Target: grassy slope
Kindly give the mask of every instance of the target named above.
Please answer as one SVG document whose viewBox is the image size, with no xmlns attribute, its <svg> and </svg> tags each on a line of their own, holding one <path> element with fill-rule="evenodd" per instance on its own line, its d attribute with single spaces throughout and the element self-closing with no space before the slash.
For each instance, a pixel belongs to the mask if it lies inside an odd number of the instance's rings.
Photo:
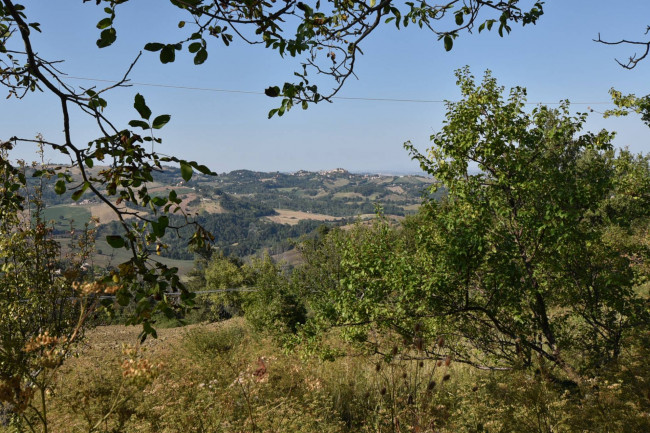
<svg viewBox="0 0 650 433">
<path fill-rule="evenodd" d="M 66 361 L 56 391 L 50 402 L 54 431 L 85 431 L 86 419 L 96 422 L 118 396 L 127 397 L 104 422 L 102 431 L 163 432 L 375 432 L 573 432 L 577 431 L 612 432 L 641 432 L 650 427 L 649 406 L 623 378 L 632 375 L 648 376 L 646 363 L 626 359 L 627 376 L 599 380 L 579 391 L 569 392 L 531 372 L 489 372 L 476 370 L 453 361 L 438 366 L 435 361 L 390 361 L 344 344 L 335 335 L 325 339 L 331 346 L 348 355 L 332 361 L 322 361 L 313 355 L 304 356 L 303 352 L 286 353 L 270 339 L 253 332 L 242 318 L 225 322 L 159 330 L 159 339 L 146 341 L 135 364 L 123 363 L 129 359 L 122 347 L 136 344 L 139 327 L 104 326 L 91 332 L 80 356 Z M 416 353 L 411 345 L 397 341 L 399 353 Z M 134 367 L 143 371 L 136 381 L 124 373 Z"/>
</svg>

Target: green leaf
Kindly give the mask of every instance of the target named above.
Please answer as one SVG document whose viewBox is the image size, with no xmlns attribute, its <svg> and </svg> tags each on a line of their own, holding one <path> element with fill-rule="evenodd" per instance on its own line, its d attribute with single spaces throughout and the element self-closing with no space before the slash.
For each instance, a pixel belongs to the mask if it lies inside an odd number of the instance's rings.
<svg viewBox="0 0 650 433">
<path fill-rule="evenodd" d="M 66 191 L 66 185 L 64 180 L 63 179 L 59 179 L 55 184 L 54 190 L 57 195 L 61 195 L 65 193 Z"/>
<path fill-rule="evenodd" d="M 81 197 L 83 195 L 84 191 L 83 189 L 77 189 L 71 196 L 72 200 L 74 201 L 78 201 Z"/>
<path fill-rule="evenodd" d="M 462 11 L 455 13 L 455 21 L 458 26 L 461 26 L 463 23 L 464 19 Z"/>
<path fill-rule="evenodd" d="M 272 97 L 276 97 L 280 95 L 280 88 L 277 86 L 273 86 L 268 88 L 264 91 L 267 96 Z"/>
<path fill-rule="evenodd" d="M 167 45 L 162 48 L 162 49 L 160 53 L 160 61 L 164 64 L 174 62 L 175 58 L 175 49 L 173 45 Z"/>
<path fill-rule="evenodd" d="M 453 38 L 449 35 L 445 35 L 444 40 L 444 46 L 446 51 L 450 51 L 453 47 Z"/>
<path fill-rule="evenodd" d="M 107 243 L 113 248 L 123 248 L 126 244 L 124 240 L 121 236 L 117 235 L 110 235 L 106 236 L 106 238 Z"/>
<path fill-rule="evenodd" d="M 200 173 L 208 175 L 216 176 L 218 174 L 217 173 L 211 170 L 206 166 L 205 165 L 201 165 L 193 161 L 190 163 L 192 167 L 199 171 Z"/>
<path fill-rule="evenodd" d="M 72 194 L 72 199 L 75 201 L 77 201 L 89 187 L 90 185 L 90 183 L 86 181 L 87 182 L 84 182 L 80 189 L 79 189 Z"/>
<path fill-rule="evenodd" d="M 134 108 L 137 110 L 141 117 L 148 120 L 149 119 L 151 115 L 151 111 L 147 105 L 146 105 L 144 97 L 140 94 L 138 93 L 135 97 L 134 104 Z"/>
<path fill-rule="evenodd" d="M 131 120 L 128 124 L 132 127 L 139 127 L 145 130 L 150 128 L 149 124 L 147 122 L 140 120 Z"/>
<path fill-rule="evenodd" d="M 199 42 L 192 42 L 188 47 L 188 51 L 191 53 L 195 53 L 199 51 L 202 47 L 202 44 Z"/>
<path fill-rule="evenodd" d="M 163 197 L 153 197 L 152 199 L 152 203 L 156 206 L 163 206 L 167 203 L 167 199 Z"/>
<path fill-rule="evenodd" d="M 160 217 L 159 216 L 158 223 L 159 223 L 161 227 L 166 229 L 169 225 L 169 220 L 168 216 L 164 215 Z"/>
<path fill-rule="evenodd" d="M 88 102 L 88 106 L 91 108 L 105 108 L 107 105 L 107 101 L 102 98 L 95 96 Z"/>
<path fill-rule="evenodd" d="M 160 129 L 166 124 L 170 121 L 170 115 L 166 114 L 162 115 L 158 115 L 153 121 L 152 126 L 155 129 Z"/>
<path fill-rule="evenodd" d="M 198 65 L 202 64 L 207 60 L 208 54 L 207 50 L 204 49 L 200 49 L 197 53 L 194 58 L 194 65 Z"/>
<path fill-rule="evenodd" d="M 186 182 L 190 180 L 192 176 L 193 172 L 191 165 L 184 161 L 181 161 L 180 164 L 181 175 L 182 177 Z"/>
<path fill-rule="evenodd" d="M 151 222 L 152 230 L 153 228 L 153 233 L 156 237 L 160 238 L 164 236 L 165 234 L 166 229 L 169 225 L 169 218 L 165 215 L 164 215 L 160 217 L 159 218 L 157 222 Z"/>
<path fill-rule="evenodd" d="M 116 30 L 113 28 L 108 28 L 103 30 L 100 34 L 100 39 L 96 40 L 96 45 L 100 48 L 104 48 L 110 46 L 115 42 L 116 38 Z"/>
<path fill-rule="evenodd" d="M 160 51 L 164 46 L 164 44 L 160 43 L 147 43 L 144 47 L 145 50 L 155 52 Z"/>
<path fill-rule="evenodd" d="M 104 18 L 98 22 L 96 27 L 99 29 L 105 29 L 111 26 L 112 24 L 112 19 L 108 17 L 106 18 Z"/>
</svg>

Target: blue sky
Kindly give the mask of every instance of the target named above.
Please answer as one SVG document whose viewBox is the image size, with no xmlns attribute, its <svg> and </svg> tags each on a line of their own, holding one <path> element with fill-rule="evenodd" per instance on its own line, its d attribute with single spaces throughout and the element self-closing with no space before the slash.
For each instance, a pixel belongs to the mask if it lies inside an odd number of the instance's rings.
<svg viewBox="0 0 650 433">
<path fill-rule="evenodd" d="M 453 71 L 468 64 L 478 78 L 489 68 L 503 86 L 526 86 L 530 102 L 556 102 L 564 98 L 576 102 L 607 102 L 610 88 L 647 95 L 650 59 L 628 72 L 617 65 L 613 58 L 626 59 L 632 52 L 629 47 L 607 47 L 591 41 L 600 32 L 604 38 L 642 39 L 650 16 L 650 3 L 646 0 L 547 0 L 545 14 L 536 26 L 515 27 L 510 35 L 501 39 L 496 34 L 462 35 L 448 54 L 432 34 L 412 27 L 397 32 L 393 25 L 385 25 L 368 38 L 356 70 L 359 80 L 350 80 L 339 96 L 438 100 L 459 98 Z M 203 163 L 220 172 L 243 168 L 268 171 L 314 170 L 341 167 L 356 171 L 414 171 L 418 168 L 401 146 L 409 139 L 421 150 L 428 148 L 429 136 L 439 130 L 445 114 L 444 104 L 339 100 L 311 107 L 306 111 L 296 108 L 281 118 L 267 119 L 267 112 L 278 102 L 262 95 L 238 94 L 136 86 L 115 91 L 108 98 L 108 116 L 123 124 L 138 116 L 131 106 L 135 93 L 142 93 L 155 114 L 170 113 L 173 119 L 162 131 L 163 144 L 156 150 Z M 175 27 L 180 18 L 179 10 L 163 0 L 133 0 L 120 8 L 116 23 L 118 39 L 115 45 L 99 51 L 94 44 L 99 32 L 94 26 L 104 15 L 102 9 L 80 0 L 34 0 L 26 3 L 29 20 L 40 22 L 44 33 L 34 38 L 35 49 L 46 59 L 66 59 L 60 68 L 72 76 L 112 80 L 119 79 L 142 46 L 149 41 L 171 42 L 183 36 Z M 228 47 L 213 42 L 207 63 L 195 67 L 189 54 L 181 55 L 174 64 L 160 65 L 156 54 L 145 52 L 131 75 L 132 81 L 180 86 L 255 91 L 290 80 L 298 61 L 280 58 L 275 52 L 237 42 Z M 3 99 L 0 108 L 0 135 L 3 140 L 13 135 L 32 137 L 41 132 L 49 140 L 60 138 L 60 117 L 57 100 L 48 95 L 32 94 L 20 101 Z M 604 128 L 618 132 L 615 144 L 646 153 L 650 130 L 636 118 L 606 119 L 594 112 L 586 125 L 591 131 Z M 73 117 L 74 139 L 84 143 L 97 135 L 94 125 L 80 116 Z M 33 148 L 21 147 L 12 156 L 33 160 Z M 92 82 L 69 79 L 70 84 L 89 87 Z M 587 105 L 573 105 L 575 111 L 586 111 Z M 590 104 L 595 110 L 602 111 L 609 106 Z M 61 158 L 49 155 L 55 162 Z"/>
</svg>

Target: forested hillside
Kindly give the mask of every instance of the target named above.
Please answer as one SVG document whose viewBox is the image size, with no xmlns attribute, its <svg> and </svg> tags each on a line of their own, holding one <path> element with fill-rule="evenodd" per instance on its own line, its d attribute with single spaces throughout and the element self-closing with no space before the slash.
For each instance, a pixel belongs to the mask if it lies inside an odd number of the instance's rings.
<svg viewBox="0 0 650 433">
<path fill-rule="evenodd" d="M 153 196 L 168 196 L 173 189 L 184 212 L 195 217 L 196 221 L 214 236 L 213 244 L 222 254 L 244 257 L 267 250 L 272 254 L 280 254 L 294 247 L 293 241 L 310 234 L 322 224 L 333 226 L 352 223 L 358 218 L 367 219 L 373 217 L 378 205 L 389 217 L 400 218 L 416 212 L 423 198 L 431 195 L 429 188 L 433 179 L 423 176 L 395 176 L 372 174 L 354 174 L 341 169 L 318 172 L 270 173 L 239 170 L 214 176 L 196 175 L 189 181 L 184 181 L 179 168 L 167 166 L 154 174 L 154 181 L 148 187 Z M 57 178 L 45 179 L 43 194 L 45 206 L 43 217 L 54 223 L 54 232 L 64 240 L 71 227 L 80 228 L 94 216 L 98 220 L 100 238 L 120 233 L 120 226 L 108 206 L 93 198 L 70 203 L 69 194 L 56 194 Z M 187 241 L 191 228 L 166 233 L 162 241 L 161 256 L 181 260 L 192 260 L 195 254 L 187 248 Z M 170 225 L 183 226 L 185 216 L 171 215 Z M 150 213 L 150 208 L 130 208 L 144 215 Z M 68 176 L 78 180 L 78 173 L 71 169 Z M 94 167 L 92 171 L 99 172 L 103 167 Z M 32 177 L 31 183 L 35 185 L 36 178 Z M 109 252 L 107 248 L 102 248 L 102 253 Z M 33 176 L 34 169 L 27 173 Z"/>
</svg>

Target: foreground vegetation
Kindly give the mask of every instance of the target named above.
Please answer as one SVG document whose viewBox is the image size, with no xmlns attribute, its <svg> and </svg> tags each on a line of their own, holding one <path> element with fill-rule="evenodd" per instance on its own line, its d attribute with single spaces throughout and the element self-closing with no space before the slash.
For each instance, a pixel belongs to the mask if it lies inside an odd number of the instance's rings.
<svg viewBox="0 0 650 433">
<path fill-rule="evenodd" d="M 568 389 L 543 377 L 541 373 L 525 369 L 486 372 L 455 362 L 418 361 L 372 355 L 331 336 L 328 341 L 346 355 L 331 361 L 324 361 L 315 356 L 300 356 L 300 352 L 287 353 L 271 339 L 261 337 L 241 318 L 220 323 L 160 330 L 159 340 L 148 341 L 136 351 L 132 346 L 138 331 L 132 328 L 102 327 L 89 334 L 87 346 L 79 357 L 69 361 L 60 375 L 51 401 L 52 431 L 81 432 L 92 431 L 163 432 L 383 432 L 410 431 L 467 432 L 556 432 L 579 431 L 602 432 L 642 432 L 650 427 L 650 410 L 646 345 L 640 343 L 626 354 L 621 364 L 578 389 Z M 398 343 L 400 353 L 421 353 L 413 344 Z M 437 352 L 445 355 L 444 342 Z M 425 346 L 439 345 L 426 341 Z"/>
</svg>

